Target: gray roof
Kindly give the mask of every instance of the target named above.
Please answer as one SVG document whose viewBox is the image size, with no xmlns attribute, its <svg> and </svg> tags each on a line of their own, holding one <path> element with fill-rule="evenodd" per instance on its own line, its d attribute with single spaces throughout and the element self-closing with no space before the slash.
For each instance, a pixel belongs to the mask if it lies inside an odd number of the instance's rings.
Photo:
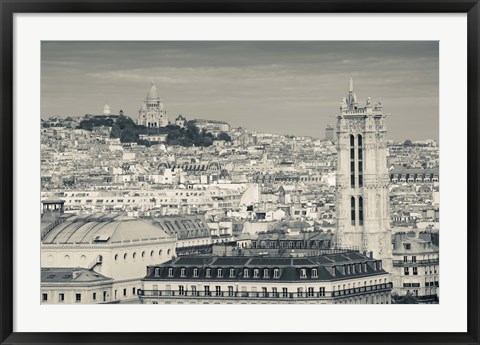
<svg viewBox="0 0 480 345">
<path fill-rule="evenodd" d="M 82 268 L 41 268 L 41 282 L 46 283 L 53 282 L 51 283 L 72 282 L 93 282 L 108 281 L 113 279 L 104 276 L 94 271 L 88 269 Z"/>
<path fill-rule="evenodd" d="M 140 219 L 122 216 L 73 216 L 66 219 L 47 233 L 42 240 L 42 244 L 98 244 L 113 243 L 125 241 L 130 241 L 153 240 L 171 237 L 159 227 Z"/>
</svg>

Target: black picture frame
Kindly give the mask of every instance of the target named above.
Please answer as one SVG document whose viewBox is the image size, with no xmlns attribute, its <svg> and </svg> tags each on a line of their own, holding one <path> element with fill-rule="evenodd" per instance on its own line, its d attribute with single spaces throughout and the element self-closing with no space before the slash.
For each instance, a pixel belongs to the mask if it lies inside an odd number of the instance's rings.
<svg viewBox="0 0 480 345">
<path fill-rule="evenodd" d="M 403 344 L 479 344 L 479 281 L 480 277 L 478 249 L 480 245 L 478 233 L 480 214 L 478 207 L 479 183 L 479 106 L 480 91 L 479 84 L 479 59 L 480 5 L 478 0 L 407 0 L 403 1 L 371 0 L 285 0 L 231 0 L 160 0 L 144 1 L 126 0 L 120 1 L 100 0 L 40 0 L 36 1 L 0 0 L 1 18 L 1 36 L 0 47 L 1 68 L 0 72 L 1 88 L 0 96 L 1 112 L 0 121 L 1 159 L 0 216 L 1 222 L 0 237 L 1 255 L 0 276 L 0 339 L 3 344 L 95 344 L 214 343 L 255 343 L 259 344 L 274 343 L 311 343 L 356 344 L 388 343 Z M 468 331 L 464 333 L 266 333 L 57 333 L 27 333 L 13 332 L 13 228 L 13 183 L 15 176 L 13 146 L 13 17 L 17 13 L 96 13 L 144 13 L 148 12 L 179 13 L 253 13 L 314 13 L 467 13 L 468 27 L 468 225 Z M 348 317 L 342 320 L 348 328 Z"/>
</svg>

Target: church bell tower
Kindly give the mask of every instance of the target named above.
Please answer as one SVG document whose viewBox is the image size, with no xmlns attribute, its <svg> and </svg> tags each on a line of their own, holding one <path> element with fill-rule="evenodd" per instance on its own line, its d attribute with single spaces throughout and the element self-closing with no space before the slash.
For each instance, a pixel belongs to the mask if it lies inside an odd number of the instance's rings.
<svg viewBox="0 0 480 345">
<path fill-rule="evenodd" d="M 367 98 L 365 106 L 360 107 L 353 89 L 353 81 L 350 77 L 348 95 L 341 100 L 340 112 L 337 118 L 337 146 L 336 209 L 337 217 L 336 246 L 341 247 L 354 247 L 363 252 L 372 252 L 374 258 L 381 259 L 385 270 L 392 272 L 392 254 L 388 186 L 389 181 L 386 158 L 387 154 L 385 116 L 380 99 L 373 107 L 370 98 Z"/>
</svg>

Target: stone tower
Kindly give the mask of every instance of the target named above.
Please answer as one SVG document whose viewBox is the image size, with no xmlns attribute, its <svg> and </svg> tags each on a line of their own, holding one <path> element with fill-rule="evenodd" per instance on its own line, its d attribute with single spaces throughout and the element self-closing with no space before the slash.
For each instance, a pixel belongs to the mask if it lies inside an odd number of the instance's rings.
<svg viewBox="0 0 480 345">
<path fill-rule="evenodd" d="M 355 247 L 362 252 L 372 252 L 374 257 L 382 260 L 384 269 L 392 272 L 392 253 L 390 221 L 389 213 L 388 174 L 386 158 L 387 154 L 385 115 L 382 108 L 381 100 L 372 106 L 370 98 L 367 98 L 365 106 L 360 107 L 353 89 L 353 81 L 350 77 L 348 95 L 341 100 L 340 113 L 337 117 L 337 151 L 338 157 L 336 183 L 336 207 L 337 217 L 336 246 L 341 247 Z"/>
</svg>

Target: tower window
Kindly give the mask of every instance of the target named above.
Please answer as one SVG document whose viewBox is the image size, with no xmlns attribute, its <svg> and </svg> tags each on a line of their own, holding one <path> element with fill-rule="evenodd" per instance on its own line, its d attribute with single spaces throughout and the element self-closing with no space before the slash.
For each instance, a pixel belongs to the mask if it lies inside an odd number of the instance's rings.
<svg viewBox="0 0 480 345">
<path fill-rule="evenodd" d="M 351 187 L 354 188 L 355 186 L 355 150 L 354 145 L 355 147 L 354 140 L 355 142 L 354 137 L 353 135 L 350 135 L 350 169 Z"/>
<path fill-rule="evenodd" d="M 355 225 L 356 224 L 355 219 L 355 199 L 352 195 L 351 200 L 351 225 Z"/>
<path fill-rule="evenodd" d="M 364 216 L 363 213 L 363 197 L 360 196 L 359 199 L 359 225 L 361 225 L 362 227 L 363 223 Z"/>
<path fill-rule="evenodd" d="M 358 135 L 358 183 L 359 187 L 362 187 L 363 185 L 363 145 L 362 136 L 360 135 Z"/>
</svg>

